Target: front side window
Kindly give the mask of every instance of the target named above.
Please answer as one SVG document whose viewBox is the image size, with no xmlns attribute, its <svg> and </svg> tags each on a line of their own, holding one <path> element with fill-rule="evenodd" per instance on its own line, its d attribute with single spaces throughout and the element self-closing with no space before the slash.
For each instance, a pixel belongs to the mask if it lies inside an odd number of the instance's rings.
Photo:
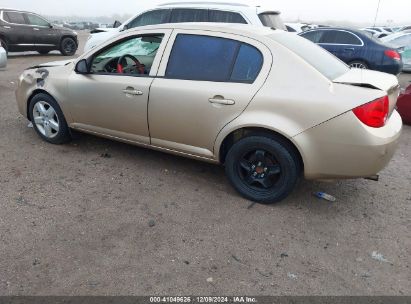
<svg viewBox="0 0 411 304">
<path fill-rule="evenodd" d="M 208 10 L 204 9 L 173 9 L 172 11 L 170 23 L 194 22 L 208 22 Z"/>
<path fill-rule="evenodd" d="M 260 52 L 255 48 L 249 45 L 234 40 L 216 37 L 195 35 L 179 34 L 176 39 L 170 56 L 166 73 L 166 78 L 189 80 L 209 81 L 220 82 L 240 82 L 253 83 L 261 70 L 263 58 Z"/>
<path fill-rule="evenodd" d="M 211 22 L 228 23 L 232 23 L 247 24 L 247 21 L 238 13 L 224 11 L 216 10 L 209 10 L 209 21 Z"/>
<path fill-rule="evenodd" d="M 324 31 L 308 31 L 310 32 L 305 32 L 299 35 L 309 40 L 314 43 L 319 43 L 322 38 Z"/>
<path fill-rule="evenodd" d="M 162 41 L 164 35 L 145 35 L 128 39 L 111 46 L 95 56 L 92 62 L 91 73 L 106 74 L 121 74 L 139 76 L 148 75 L 150 71 L 156 55 Z"/>
<path fill-rule="evenodd" d="M 16 24 L 26 24 L 23 14 L 18 12 L 5 12 L 6 20 L 7 18 L 8 22 Z"/>
<path fill-rule="evenodd" d="M 169 9 L 162 9 L 160 10 L 155 10 L 144 13 L 141 15 L 137 17 L 127 25 L 128 29 L 137 27 L 139 26 L 152 25 L 168 23 L 170 18 L 170 13 L 171 13 Z"/>
<path fill-rule="evenodd" d="M 49 22 L 48 22 L 42 18 L 38 16 L 31 14 L 26 14 L 26 16 L 28 20 L 30 25 L 46 27 L 48 27 L 50 26 Z"/>
</svg>

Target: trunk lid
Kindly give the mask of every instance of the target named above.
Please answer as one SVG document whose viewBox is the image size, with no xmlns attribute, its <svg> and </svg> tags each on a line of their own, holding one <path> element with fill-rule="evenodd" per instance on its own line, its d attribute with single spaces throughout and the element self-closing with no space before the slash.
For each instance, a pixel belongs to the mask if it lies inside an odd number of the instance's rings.
<svg viewBox="0 0 411 304">
<path fill-rule="evenodd" d="M 395 108 L 399 94 L 400 94 L 400 88 L 398 80 L 396 76 L 388 74 L 369 70 L 351 68 L 349 72 L 337 78 L 332 82 L 337 83 L 359 86 L 384 91 L 388 95 L 390 103 L 390 116 Z"/>
</svg>

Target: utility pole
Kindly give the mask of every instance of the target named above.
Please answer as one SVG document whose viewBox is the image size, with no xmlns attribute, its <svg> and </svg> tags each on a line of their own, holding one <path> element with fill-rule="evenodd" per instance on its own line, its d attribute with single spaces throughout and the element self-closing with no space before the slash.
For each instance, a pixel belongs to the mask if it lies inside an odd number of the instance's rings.
<svg viewBox="0 0 411 304">
<path fill-rule="evenodd" d="M 373 25 L 375 28 L 377 20 L 379 12 L 379 11 L 381 0 L 378 0 L 378 4 L 376 13 L 374 21 L 374 25 Z"/>
</svg>

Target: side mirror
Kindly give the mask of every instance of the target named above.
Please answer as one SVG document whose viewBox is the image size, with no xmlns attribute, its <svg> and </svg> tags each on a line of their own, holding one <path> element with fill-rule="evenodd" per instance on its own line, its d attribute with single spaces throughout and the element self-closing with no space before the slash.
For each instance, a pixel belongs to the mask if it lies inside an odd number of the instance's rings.
<svg viewBox="0 0 411 304">
<path fill-rule="evenodd" d="M 121 22 L 120 22 L 116 20 L 113 25 L 113 28 L 119 28 L 117 27 L 121 26 Z"/>
<path fill-rule="evenodd" d="M 75 67 L 75 72 L 79 74 L 87 74 L 89 73 L 88 64 L 86 59 L 83 59 L 78 62 L 77 63 Z"/>
<path fill-rule="evenodd" d="M 53 24 L 50 23 L 49 26 L 49 28 L 53 28 L 54 27 Z"/>
</svg>

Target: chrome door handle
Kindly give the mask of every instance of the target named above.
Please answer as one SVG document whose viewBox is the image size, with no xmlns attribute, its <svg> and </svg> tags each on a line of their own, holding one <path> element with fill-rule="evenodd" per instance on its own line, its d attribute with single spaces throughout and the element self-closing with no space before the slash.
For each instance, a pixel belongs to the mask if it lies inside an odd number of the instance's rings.
<svg viewBox="0 0 411 304">
<path fill-rule="evenodd" d="M 126 89 L 124 89 L 122 90 L 124 94 L 128 95 L 132 95 L 139 96 L 143 95 L 143 92 L 142 91 L 128 88 Z"/>
<path fill-rule="evenodd" d="M 10 26 L 4 26 L 4 28 L 8 29 L 12 29 L 11 28 Z"/>
<path fill-rule="evenodd" d="M 38 31 L 40 30 L 37 28 L 33 28 L 33 30 Z"/>
<path fill-rule="evenodd" d="M 235 103 L 235 101 L 234 100 L 219 98 L 213 97 L 215 98 L 211 98 L 210 97 L 209 102 L 213 104 L 228 105 L 234 105 Z"/>
</svg>

